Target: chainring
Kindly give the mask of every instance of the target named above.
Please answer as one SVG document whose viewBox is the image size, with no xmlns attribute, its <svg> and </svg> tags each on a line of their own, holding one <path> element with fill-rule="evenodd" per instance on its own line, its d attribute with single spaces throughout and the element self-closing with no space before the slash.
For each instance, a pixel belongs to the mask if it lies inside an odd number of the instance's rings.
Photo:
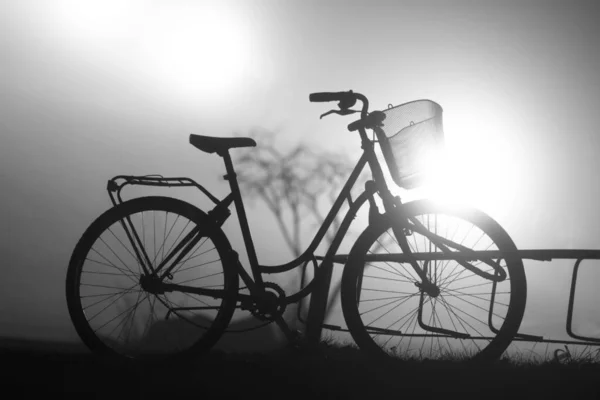
<svg viewBox="0 0 600 400">
<path fill-rule="evenodd" d="M 250 311 L 253 316 L 262 321 L 269 321 L 271 322 L 283 315 L 286 309 L 287 304 L 283 301 L 286 297 L 285 291 L 278 285 L 272 282 L 264 282 L 266 297 L 264 305 L 260 305 L 256 304 Z"/>
</svg>

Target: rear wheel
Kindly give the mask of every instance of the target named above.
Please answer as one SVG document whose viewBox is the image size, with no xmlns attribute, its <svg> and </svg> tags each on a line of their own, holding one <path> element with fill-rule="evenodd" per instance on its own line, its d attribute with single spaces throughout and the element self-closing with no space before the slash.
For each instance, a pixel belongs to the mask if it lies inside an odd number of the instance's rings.
<svg viewBox="0 0 600 400">
<path fill-rule="evenodd" d="M 455 260 L 418 261 L 419 266 L 426 271 L 428 278 L 440 289 L 439 296 L 432 297 L 415 285 L 421 282 L 410 263 L 365 260 L 367 255 L 403 253 L 392 231 L 392 219 L 380 223 L 370 226 L 363 232 L 354 245 L 343 273 L 341 294 L 344 316 L 351 334 L 359 347 L 375 354 L 399 357 L 405 359 L 442 359 L 488 361 L 499 358 L 509 345 L 520 325 L 526 303 L 526 283 L 522 260 L 516 255 L 507 255 L 505 259 L 496 260 L 507 274 L 505 281 L 496 283 L 465 268 Z M 403 209 L 408 217 L 413 217 L 433 233 L 476 251 L 498 250 L 503 251 L 516 251 L 516 246 L 501 226 L 487 215 L 477 210 L 446 207 L 422 200 L 403 204 Z M 411 253 L 442 253 L 426 236 L 413 231 L 406 238 Z M 469 262 L 477 268 L 493 275 L 495 268 L 475 258 Z"/>
<path fill-rule="evenodd" d="M 224 233 L 210 221 L 206 214 L 186 202 L 167 197 L 143 197 L 127 201 L 107 211 L 91 224 L 78 243 L 70 260 L 66 282 L 66 298 L 71 319 L 81 339 L 94 353 L 124 360 L 161 360 L 179 358 L 208 351 L 218 340 L 230 321 L 235 308 L 238 288 L 238 274 L 231 260 L 231 247 Z M 199 228 L 200 239 L 177 264 L 166 278 L 165 283 L 197 288 L 219 289 L 221 295 L 214 297 L 191 292 L 157 290 L 145 276 L 138 253 L 155 269 L 194 228 Z M 136 234 L 140 242 L 134 246 L 131 240 Z M 170 265 L 176 260 L 176 256 L 165 265 Z"/>
</svg>

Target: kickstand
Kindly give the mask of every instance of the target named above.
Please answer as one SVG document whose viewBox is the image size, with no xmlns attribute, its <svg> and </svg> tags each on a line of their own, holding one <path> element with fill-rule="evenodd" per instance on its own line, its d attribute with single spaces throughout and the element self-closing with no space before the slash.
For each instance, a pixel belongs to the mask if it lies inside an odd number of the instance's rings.
<svg viewBox="0 0 600 400">
<path fill-rule="evenodd" d="M 288 340 L 288 344 L 292 347 L 299 347 L 302 337 L 301 332 L 294 330 L 290 329 L 288 325 L 284 320 L 283 316 L 280 316 L 275 319 L 275 321 Z"/>
</svg>

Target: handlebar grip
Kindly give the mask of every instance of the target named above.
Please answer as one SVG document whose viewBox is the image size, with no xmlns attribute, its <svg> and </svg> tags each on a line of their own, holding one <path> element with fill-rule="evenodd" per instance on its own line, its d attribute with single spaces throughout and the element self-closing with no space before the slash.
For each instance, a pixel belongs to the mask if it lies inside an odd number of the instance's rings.
<svg viewBox="0 0 600 400">
<path fill-rule="evenodd" d="M 323 92 L 313 93 L 309 95 L 309 102 L 324 102 L 337 101 L 341 101 L 347 97 L 347 96 L 353 92 L 350 91 L 348 92 Z"/>
</svg>

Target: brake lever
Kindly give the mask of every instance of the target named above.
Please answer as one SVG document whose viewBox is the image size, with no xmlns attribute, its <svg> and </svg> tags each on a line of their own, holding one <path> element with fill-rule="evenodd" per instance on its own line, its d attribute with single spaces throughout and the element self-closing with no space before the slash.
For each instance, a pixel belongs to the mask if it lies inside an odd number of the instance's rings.
<svg viewBox="0 0 600 400">
<path fill-rule="evenodd" d="M 321 115 L 320 118 L 321 119 L 326 116 L 330 114 L 335 113 L 341 115 L 348 115 L 359 112 L 358 110 L 344 109 L 340 110 L 331 110 Z"/>
</svg>

